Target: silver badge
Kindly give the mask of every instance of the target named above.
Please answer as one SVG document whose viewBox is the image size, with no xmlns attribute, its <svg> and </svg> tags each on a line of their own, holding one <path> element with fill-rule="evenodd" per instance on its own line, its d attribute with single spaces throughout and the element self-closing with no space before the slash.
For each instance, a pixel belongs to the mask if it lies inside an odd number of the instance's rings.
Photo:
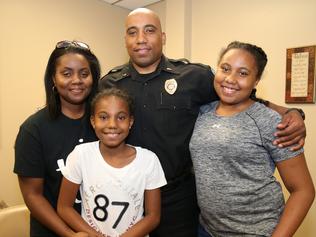
<svg viewBox="0 0 316 237">
<path fill-rule="evenodd" d="M 174 94 L 177 88 L 177 83 L 175 79 L 168 79 L 170 80 L 166 80 L 165 83 L 165 88 L 166 92 L 170 94 L 170 95 Z"/>
</svg>

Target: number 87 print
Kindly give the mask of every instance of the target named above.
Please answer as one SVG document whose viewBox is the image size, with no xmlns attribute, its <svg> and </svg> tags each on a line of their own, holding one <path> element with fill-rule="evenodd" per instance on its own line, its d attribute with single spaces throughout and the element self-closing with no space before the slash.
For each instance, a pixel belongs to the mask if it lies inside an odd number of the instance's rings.
<svg viewBox="0 0 316 237">
<path fill-rule="evenodd" d="M 93 215 L 95 219 L 99 221 L 104 222 L 106 221 L 108 217 L 108 213 L 107 208 L 110 204 L 110 202 L 108 198 L 105 195 L 99 194 L 94 199 L 96 206 L 93 210 Z M 128 208 L 130 203 L 126 202 L 113 201 L 112 200 L 111 205 L 116 206 L 121 206 L 123 207 L 114 224 L 112 227 L 114 229 L 117 227 L 121 220 L 124 214 Z M 104 203 L 101 202 L 103 201 Z"/>
</svg>

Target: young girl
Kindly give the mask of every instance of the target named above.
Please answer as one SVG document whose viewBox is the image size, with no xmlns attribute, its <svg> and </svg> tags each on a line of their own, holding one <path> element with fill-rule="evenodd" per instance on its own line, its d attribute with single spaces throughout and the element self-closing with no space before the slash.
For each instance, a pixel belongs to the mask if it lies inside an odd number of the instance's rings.
<svg viewBox="0 0 316 237">
<path fill-rule="evenodd" d="M 64 221 L 76 230 L 88 233 L 90 237 L 94 236 L 119 237 L 145 236 L 159 224 L 160 218 L 160 187 L 166 184 L 165 177 L 157 156 L 153 152 L 139 147 L 135 147 L 125 144 L 125 140 L 133 123 L 132 104 L 130 97 L 123 91 L 116 88 L 104 90 L 97 95 L 91 104 L 91 122 L 99 141 L 84 144 L 77 146 L 67 159 L 67 164 L 62 170 L 64 177 L 61 187 L 58 203 L 58 212 Z M 79 187 L 82 198 L 82 218 L 72 207 Z"/>
<path fill-rule="evenodd" d="M 263 105 L 250 99 L 250 95 L 258 83 L 267 62 L 267 57 L 262 49 L 254 45 L 238 42 L 233 42 L 221 53 L 214 82 L 215 89 L 221 100 L 204 107 L 202 114 L 198 117 L 190 143 L 190 147 L 196 178 L 198 202 L 201 210 L 200 219 L 201 228 L 198 236 L 274 236 L 292 236 L 300 225 L 308 211 L 314 199 L 314 187 L 305 160 L 303 150 L 294 152 L 287 148 L 281 148 L 272 145 L 276 126 L 280 121 L 280 115 Z M 286 187 L 291 194 L 285 205 L 281 186 L 273 176 L 276 166 Z"/>
</svg>

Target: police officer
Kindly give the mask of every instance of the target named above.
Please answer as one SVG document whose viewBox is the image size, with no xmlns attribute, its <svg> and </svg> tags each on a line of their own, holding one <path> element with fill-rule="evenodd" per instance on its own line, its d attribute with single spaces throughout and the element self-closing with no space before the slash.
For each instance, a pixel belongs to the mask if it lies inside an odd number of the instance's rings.
<svg viewBox="0 0 316 237">
<path fill-rule="evenodd" d="M 126 89 L 135 98 L 135 121 L 128 140 L 130 144 L 144 147 L 155 152 L 159 158 L 165 173 L 168 183 L 162 190 L 162 215 L 160 225 L 151 235 L 162 237 L 197 237 L 198 215 L 198 210 L 195 193 L 195 185 L 189 148 L 189 143 L 193 128 L 201 105 L 216 100 L 217 96 L 214 90 L 213 81 L 214 76 L 210 67 L 204 65 L 191 63 L 186 60 L 171 60 L 163 55 L 162 50 L 166 37 L 162 31 L 159 17 L 149 9 L 141 8 L 131 11 L 126 20 L 126 33 L 125 38 L 126 46 L 130 59 L 128 63 L 113 69 L 100 80 L 100 89 L 110 86 L 116 86 Z M 305 132 L 304 123 L 298 114 L 291 112 L 298 121 L 299 126 L 289 131 L 304 131 L 295 139 L 303 139 Z"/>
</svg>

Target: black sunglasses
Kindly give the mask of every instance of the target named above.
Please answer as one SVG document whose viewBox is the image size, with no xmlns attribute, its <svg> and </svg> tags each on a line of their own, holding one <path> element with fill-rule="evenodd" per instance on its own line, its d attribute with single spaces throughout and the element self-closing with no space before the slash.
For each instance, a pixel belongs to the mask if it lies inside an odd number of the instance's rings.
<svg viewBox="0 0 316 237">
<path fill-rule="evenodd" d="M 65 41 L 61 41 L 56 44 L 56 48 L 58 49 L 72 47 L 77 47 L 85 50 L 89 50 L 90 52 L 90 47 L 86 43 L 78 41 L 74 41 L 64 40 Z"/>
</svg>

